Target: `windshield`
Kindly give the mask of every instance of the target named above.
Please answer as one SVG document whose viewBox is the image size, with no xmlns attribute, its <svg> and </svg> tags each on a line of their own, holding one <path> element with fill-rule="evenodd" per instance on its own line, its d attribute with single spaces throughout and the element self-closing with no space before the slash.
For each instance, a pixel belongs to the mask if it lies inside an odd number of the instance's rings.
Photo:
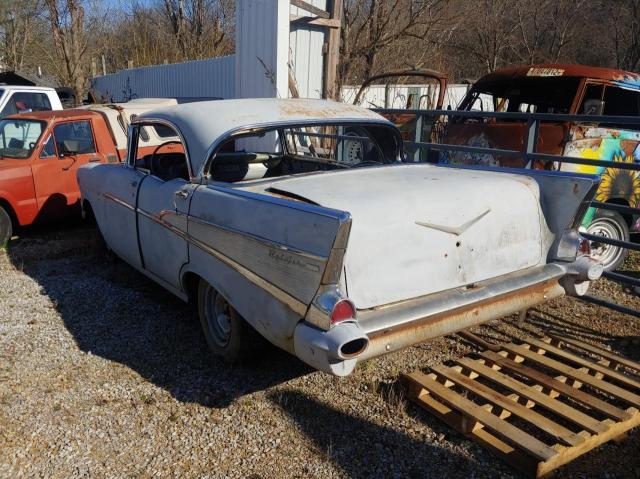
<svg viewBox="0 0 640 479">
<path fill-rule="evenodd" d="M 475 85 L 460 105 L 460 110 L 535 113 L 550 113 L 565 114 L 569 113 L 579 85 L 579 78 L 569 77 L 521 77 L 487 82 L 482 80 Z"/>
<path fill-rule="evenodd" d="M 37 144 L 42 133 L 45 128 L 45 123 L 40 121 L 10 118 L 8 119 L 0 120 L 0 157 L 5 157 L 21 159 L 28 158 Z"/>
</svg>

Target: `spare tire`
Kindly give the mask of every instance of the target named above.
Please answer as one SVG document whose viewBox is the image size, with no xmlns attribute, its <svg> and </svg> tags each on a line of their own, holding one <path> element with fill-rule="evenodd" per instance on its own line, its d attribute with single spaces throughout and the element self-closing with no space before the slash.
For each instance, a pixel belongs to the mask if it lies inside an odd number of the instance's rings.
<svg viewBox="0 0 640 479">
<path fill-rule="evenodd" d="M 629 227 L 625 219 L 618 212 L 607 210 L 598 210 L 594 219 L 587 228 L 587 233 L 609 239 L 628 242 L 630 241 Z M 591 251 L 591 256 L 599 261 L 603 264 L 605 271 L 613 271 L 622 266 L 628 254 L 628 249 L 593 240 L 590 241 Z"/>
</svg>

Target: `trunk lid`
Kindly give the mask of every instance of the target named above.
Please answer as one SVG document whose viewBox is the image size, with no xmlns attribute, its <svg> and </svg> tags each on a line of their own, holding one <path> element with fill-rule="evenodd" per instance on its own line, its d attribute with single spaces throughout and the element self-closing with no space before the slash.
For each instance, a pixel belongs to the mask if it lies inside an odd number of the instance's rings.
<svg viewBox="0 0 640 479">
<path fill-rule="evenodd" d="M 311 175 L 274 182 L 271 187 L 281 192 L 307 199 L 326 207 L 347 211 L 352 215 L 352 226 L 344 262 L 346 286 L 349 297 L 359 309 L 366 309 L 471 284 L 544 263 L 542 234 L 545 221 L 540 208 L 539 186 L 534 179 L 521 175 L 447 168 L 424 164 L 347 170 Z"/>
</svg>

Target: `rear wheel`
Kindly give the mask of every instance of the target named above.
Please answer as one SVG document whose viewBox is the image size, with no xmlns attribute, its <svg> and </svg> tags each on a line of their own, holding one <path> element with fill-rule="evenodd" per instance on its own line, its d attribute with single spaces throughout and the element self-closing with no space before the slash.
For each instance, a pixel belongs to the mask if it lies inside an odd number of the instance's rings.
<svg viewBox="0 0 640 479">
<path fill-rule="evenodd" d="M 261 337 L 240 315 L 227 301 L 224 297 L 207 282 L 201 278 L 198 289 L 198 309 L 200 322 L 210 350 L 216 355 L 221 357 L 228 362 L 235 362 L 250 358 L 264 342 Z"/>
<path fill-rule="evenodd" d="M 0 247 L 4 247 L 8 242 L 11 238 L 13 234 L 13 226 L 11 218 L 8 212 L 0 205 Z"/>
<path fill-rule="evenodd" d="M 606 210 L 600 210 L 594 219 L 589 225 L 587 229 L 587 233 L 609 239 L 628 242 L 630 239 L 629 228 L 624 218 L 617 212 Z M 591 256 L 602 263 L 606 271 L 612 271 L 620 267 L 625 260 L 628 254 L 628 249 L 597 241 L 590 241 L 591 252 Z"/>
</svg>

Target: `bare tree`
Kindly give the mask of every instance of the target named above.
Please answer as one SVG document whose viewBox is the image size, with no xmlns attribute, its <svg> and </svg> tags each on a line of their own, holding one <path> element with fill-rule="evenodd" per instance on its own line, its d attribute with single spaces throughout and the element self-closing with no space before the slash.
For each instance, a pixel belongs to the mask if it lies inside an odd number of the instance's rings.
<svg viewBox="0 0 640 479">
<path fill-rule="evenodd" d="M 85 29 L 85 11 L 81 0 L 44 0 L 48 9 L 52 37 L 54 41 L 55 49 L 60 58 L 62 68 L 59 69 L 59 74 L 63 81 L 74 89 L 78 103 L 83 98 L 87 82 L 86 54 L 88 45 Z"/>
<path fill-rule="evenodd" d="M 36 30 L 34 27 L 42 6 L 41 0 L 4 0 L 7 2 L 0 5 L 0 59 L 6 68 L 13 70 L 22 70 L 25 65 L 25 58 L 29 49 L 33 46 Z"/>
<path fill-rule="evenodd" d="M 343 5 L 343 26 L 341 32 L 340 62 L 338 68 L 338 85 L 342 86 L 346 81 L 361 81 L 383 71 L 399 67 L 416 66 L 416 61 L 409 65 L 412 55 L 406 53 L 394 54 L 412 44 L 428 41 L 444 18 L 444 0 L 346 0 Z"/>
<path fill-rule="evenodd" d="M 458 53 L 462 53 L 481 65 L 486 73 L 491 72 L 504 64 L 510 53 L 514 32 L 517 28 L 517 24 L 512 13 L 513 2 L 509 0 L 481 0 L 473 2 L 462 2 L 467 6 L 464 10 L 466 20 L 459 30 L 454 46 Z"/>
<path fill-rule="evenodd" d="M 229 0 L 163 0 L 164 10 L 172 29 L 178 49 L 184 59 L 200 59 L 206 56 L 217 56 L 228 37 L 229 32 L 225 27 L 229 17 L 233 12 L 233 3 Z"/>
<path fill-rule="evenodd" d="M 621 69 L 636 71 L 640 70 L 640 0 L 620 0 L 613 2 L 605 2 L 605 6 L 607 14 L 610 36 L 611 34 L 616 62 L 616 66 Z"/>
<path fill-rule="evenodd" d="M 512 47 L 513 57 L 509 61 L 531 64 L 539 62 L 558 62 L 561 58 L 567 47 L 575 39 L 575 35 L 582 26 L 583 15 L 585 4 L 584 0 L 513 0 L 512 9 L 515 15 L 515 27 Z"/>
</svg>

